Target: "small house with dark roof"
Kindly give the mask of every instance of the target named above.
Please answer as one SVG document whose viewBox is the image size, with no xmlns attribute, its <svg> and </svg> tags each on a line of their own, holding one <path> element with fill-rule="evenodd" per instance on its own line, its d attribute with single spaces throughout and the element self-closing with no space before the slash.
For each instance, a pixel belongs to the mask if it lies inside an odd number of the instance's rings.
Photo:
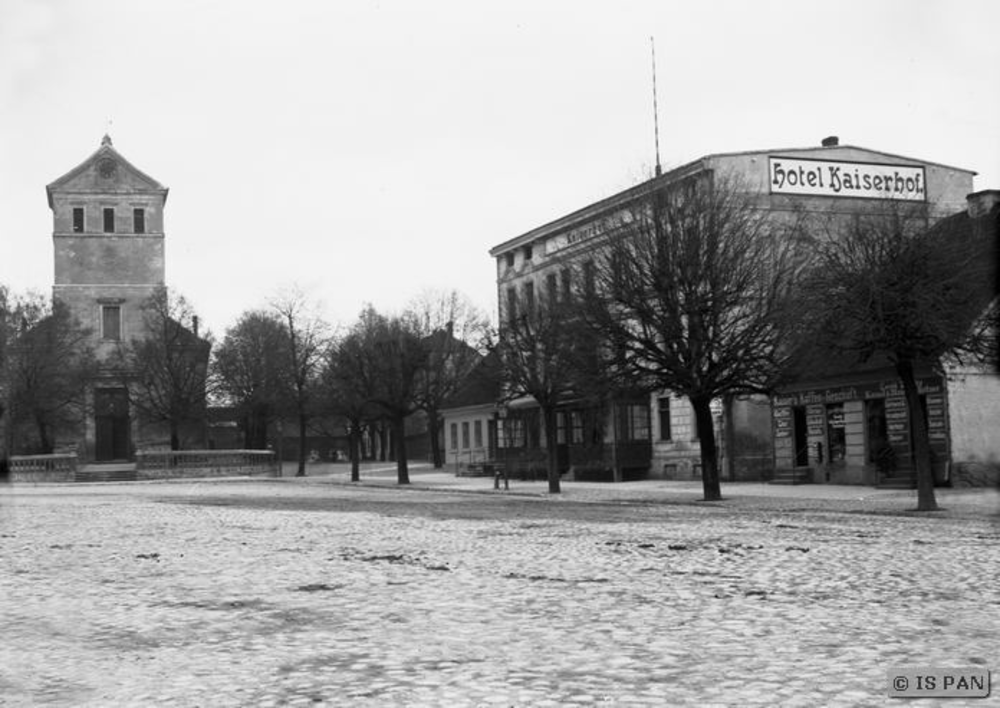
<svg viewBox="0 0 1000 708">
<path fill-rule="evenodd" d="M 481 359 L 441 410 L 444 436 L 444 453 L 446 469 L 459 475 L 474 474 L 480 471 L 488 471 L 488 465 L 497 461 L 497 449 L 498 401 L 501 395 L 501 367 L 497 354 L 491 353 Z"/>
</svg>

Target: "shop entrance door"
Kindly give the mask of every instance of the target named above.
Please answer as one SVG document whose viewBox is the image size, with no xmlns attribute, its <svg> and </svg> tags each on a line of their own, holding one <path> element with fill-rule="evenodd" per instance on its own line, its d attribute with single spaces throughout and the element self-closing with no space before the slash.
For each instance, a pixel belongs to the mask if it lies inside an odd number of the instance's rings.
<svg viewBox="0 0 1000 708">
<path fill-rule="evenodd" d="M 101 462 L 127 460 L 129 455 L 129 412 L 127 391 L 123 389 L 96 389 L 95 394 L 95 460 Z"/>
<path fill-rule="evenodd" d="M 883 475 L 891 473 L 895 467 L 895 453 L 888 440 L 888 429 L 884 399 L 873 399 L 866 402 L 867 436 L 867 460 L 873 464 L 878 472 Z"/>
<path fill-rule="evenodd" d="M 806 408 L 802 406 L 795 406 L 793 409 L 793 425 L 795 452 L 795 467 L 806 467 L 809 463 Z"/>
</svg>

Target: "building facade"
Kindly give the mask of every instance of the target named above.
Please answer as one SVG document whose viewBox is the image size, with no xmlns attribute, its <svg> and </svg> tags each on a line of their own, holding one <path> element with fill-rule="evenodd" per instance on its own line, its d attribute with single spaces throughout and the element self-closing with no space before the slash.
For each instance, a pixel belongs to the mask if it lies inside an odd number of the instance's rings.
<svg viewBox="0 0 1000 708">
<path fill-rule="evenodd" d="M 920 203 L 931 221 L 965 209 L 967 196 L 972 192 L 974 171 L 839 143 L 833 136 L 816 147 L 738 152 L 706 156 L 499 244 L 489 252 L 495 258 L 500 322 L 504 322 L 508 307 L 528 294 L 570 289 L 571 265 L 585 263 L 631 207 L 657 193 L 667 193 L 692 180 L 727 180 L 745 194 L 754 208 L 764 210 L 775 225 L 795 223 L 809 230 L 835 229 L 837 224 L 888 201 Z M 825 456 L 870 455 L 869 450 L 857 451 L 857 431 L 867 426 L 862 397 L 846 400 L 847 393 L 832 391 L 813 401 L 804 391 L 788 390 L 772 402 L 758 396 L 719 401 L 713 407 L 717 439 L 721 441 L 722 479 L 768 479 L 774 469 L 813 460 L 802 455 L 817 454 L 822 416 L 824 432 Z M 563 471 L 575 472 L 589 467 L 581 455 L 596 459 L 605 479 L 624 479 L 634 475 L 673 479 L 694 479 L 700 477 L 698 434 L 690 401 L 669 392 L 659 392 L 645 399 L 612 401 L 600 412 L 599 426 L 580 425 L 588 412 L 566 409 L 559 418 L 560 444 L 566 444 Z M 946 409 L 947 383 L 928 374 L 924 381 L 935 427 Z M 877 478 L 855 471 L 849 474 L 817 474 L 814 481 L 875 482 Z M 500 446 L 527 448 L 544 443 L 544 434 L 505 440 L 501 434 Z M 849 371 L 843 385 L 889 385 L 879 375 L 857 382 Z M 895 396 L 881 396 L 890 407 L 886 421 L 894 417 Z M 528 425 L 534 425 L 530 415 L 521 415 Z M 590 439 L 588 430 L 596 431 L 598 439 Z"/>
<path fill-rule="evenodd" d="M 164 439 L 163 431 L 144 424 L 131 403 L 128 376 L 114 370 L 111 361 L 123 343 L 146 337 L 143 305 L 165 288 L 164 208 L 169 190 L 130 163 L 115 149 L 109 136 L 105 136 L 96 152 L 45 188 L 53 218 L 54 272 L 53 299 L 64 303 L 81 326 L 91 332 L 91 343 L 102 370 L 88 386 L 85 418 L 77 430 L 60 431 L 59 446 L 76 450 L 82 460 L 101 462 L 131 460 L 137 448 Z M 207 344 L 184 330 L 185 345 L 207 355 Z"/>
</svg>

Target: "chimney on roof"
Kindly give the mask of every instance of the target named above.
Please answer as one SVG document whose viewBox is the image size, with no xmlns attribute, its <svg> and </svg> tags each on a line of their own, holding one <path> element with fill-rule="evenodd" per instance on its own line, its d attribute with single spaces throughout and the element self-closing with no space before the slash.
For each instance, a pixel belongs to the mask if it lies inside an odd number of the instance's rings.
<svg viewBox="0 0 1000 708">
<path fill-rule="evenodd" d="M 821 140 L 822 147 L 833 147 L 839 145 L 839 140 L 838 136 L 829 136 Z"/>
<path fill-rule="evenodd" d="M 968 195 L 967 196 L 968 213 L 970 217 L 975 218 L 981 217 L 987 215 L 1000 201 L 1000 190 L 982 190 Z"/>
<path fill-rule="evenodd" d="M 197 337 L 199 336 L 199 318 L 196 314 L 192 318 L 192 327 L 194 336 Z"/>
</svg>

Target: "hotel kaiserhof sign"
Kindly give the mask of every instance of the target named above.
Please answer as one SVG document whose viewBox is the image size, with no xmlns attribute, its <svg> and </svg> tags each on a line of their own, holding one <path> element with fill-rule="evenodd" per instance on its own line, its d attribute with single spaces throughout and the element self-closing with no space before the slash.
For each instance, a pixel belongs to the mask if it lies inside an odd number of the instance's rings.
<svg viewBox="0 0 1000 708">
<path fill-rule="evenodd" d="M 918 166 L 836 161 L 770 156 L 769 161 L 769 185 L 772 194 L 787 194 L 915 201 L 926 201 L 926 178 L 924 166 Z"/>
</svg>

